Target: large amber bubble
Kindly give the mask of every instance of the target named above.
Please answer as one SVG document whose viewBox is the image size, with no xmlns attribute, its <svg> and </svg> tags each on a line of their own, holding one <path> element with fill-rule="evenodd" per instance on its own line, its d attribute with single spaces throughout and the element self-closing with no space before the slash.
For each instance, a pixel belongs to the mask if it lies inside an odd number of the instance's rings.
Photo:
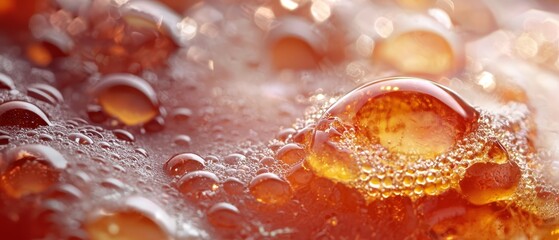
<svg viewBox="0 0 559 240">
<path fill-rule="evenodd" d="M 312 142 L 308 147 L 310 154 L 307 158 L 306 164 L 317 174 L 339 182 L 350 182 L 357 179 L 362 168 L 356 159 L 358 154 L 347 149 L 343 144 L 347 139 L 351 139 L 349 144 L 355 144 L 362 146 L 378 145 L 381 149 L 401 156 L 406 159 L 433 159 L 439 155 L 445 153 L 474 128 L 478 115 L 477 111 L 465 102 L 451 90 L 434 82 L 417 78 L 400 77 L 381 80 L 368 83 L 352 91 L 340 99 L 326 111 L 317 125 Z M 390 180 L 379 184 L 391 185 Z"/>
</svg>

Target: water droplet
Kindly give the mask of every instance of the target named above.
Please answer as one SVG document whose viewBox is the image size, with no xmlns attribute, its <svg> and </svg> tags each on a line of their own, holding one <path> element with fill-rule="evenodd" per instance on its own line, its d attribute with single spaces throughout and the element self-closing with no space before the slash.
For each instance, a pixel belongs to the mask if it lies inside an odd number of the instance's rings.
<svg viewBox="0 0 559 240">
<path fill-rule="evenodd" d="M 206 171 L 194 171 L 187 174 L 180 178 L 178 182 L 178 188 L 180 192 L 187 196 L 193 196 L 198 198 L 216 190 L 219 188 L 219 178 L 214 174 L 210 172 Z"/>
<path fill-rule="evenodd" d="M 143 197 L 135 196 L 127 199 L 122 210 L 114 211 L 102 210 L 94 214 L 89 221 L 86 222 L 84 227 L 90 239 L 96 240 L 115 239 L 171 239 L 170 233 L 175 232 L 175 222 L 161 207 L 150 200 Z"/>
<path fill-rule="evenodd" d="M 187 173 L 195 171 L 204 169 L 205 165 L 205 162 L 203 158 L 193 153 L 184 153 L 173 156 L 165 163 L 164 169 L 167 174 L 171 176 L 181 176 Z"/>
<path fill-rule="evenodd" d="M 299 163 L 290 169 L 290 170 L 287 174 L 287 179 L 294 190 L 297 190 L 303 188 L 309 184 L 313 178 L 314 176 L 311 172 L 305 169 L 304 168 L 301 163 Z"/>
<path fill-rule="evenodd" d="M 265 166 L 271 166 L 277 163 L 278 161 L 271 157 L 263 157 L 260 161 L 261 164 Z"/>
<path fill-rule="evenodd" d="M 288 18 L 283 20 L 282 24 L 272 30 L 269 35 L 269 39 L 268 39 L 272 63 L 275 68 L 282 69 L 311 69 L 317 66 L 321 56 L 317 50 L 320 38 L 312 28 L 311 24 L 307 21 L 295 18 Z"/>
<path fill-rule="evenodd" d="M 54 139 L 54 137 L 48 134 L 39 134 L 39 136 L 38 136 L 40 140 L 45 141 L 53 141 Z"/>
<path fill-rule="evenodd" d="M 111 147 L 110 143 L 106 142 L 99 142 L 98 144 L 101 148 L 106 149 L 110 149 Z"/>
<path fill-rule="evenodd" d="M 298 145 L 298 144 L 291 143 L 283 146 L 284 147 L 279 148 L 276 154 L 276 158 L 281 161 L 288 164 L 293 164 L 301 162 L 305 157 L 305 153 L 304 148 Z"/>
<path fill-rule="evenodd" d="M 48 126 L 52 125 L 45 113 L 40 109 L 36 106 L 30 103 L 22 101 L 11 101 L 0 104 L 0 126 L 15 126 L 23 128 L 36 128 L 40 126 Z"/>
<path fill-rule="evenodd" d="M 91 104 L 87 106 L 87 114 L 90 120 L 95 123 L 101 123 L 107 120 L 108 116 L 103 112 L 103 108 L 100 106 L 95 104 Z"/>
<path fill-rule="evenodd" d="M 87 136 L 83 134 L 79 133 L 71 133 L 73 134 L 69 134 L 68 137 L 71 141 L 84 145 L 88 145 L 93 143 L 93 140 Z"/>
<path fill-rule="evenodd" d="M 222 202 L 214 205 L 208 210 L 207 215 L 208 221 L 214 226 L 220 228 L 234 228 L 238 227 L 241 223 L 241 216 L 240 212 L 237 207 L 229 203 Z"/>
<path fill-rule="evenodd" d="M 106 76 L 95 86 L 93 91 L 97 101 L 107 115 L 111 116 L 117 119 L 121 122 L 127 125 L 136 125 L 146 123 L 158 116 L 159 112 L 159 105 L 156 94 L 152 87 L 144 80 L 134 75 L 128 74 L 112 74 Z"/>
<path fill-rule="evenodd" d="M 79 189 L 72 185 L 68 184 L 61 184 L 56 186 L 47 194 L 48 198 L 64 200 L 69 201 L 77 201 L 82 199 L 83 198 L 83 194 Z"/>
<path fill-rule="evenodd" d="M 180 16 L 170 9 L 158 2 L 146 1 L 132 1 L 124 5 L 121 9 L 123 17 L 130 27 L 135 27 L 137 32 L 142 28 L 147 29 L 158 30 L 163 35 L 157 37 L 159 38 L 170 37 L 178 47 L 184 44 L 181 38 L 180 30 L 178 27 L 181 20 Z M 159 48 L 158 51 L 167 50 Z"/>
<path fill-rule="evenodd" d="M 265 173 L 255 177 L 249 184 L 249 191 L 255 198 L 258 202 L 268 204 L 281 204 L 286 202 L 291 199 L 292 195 L 292 191 L 290 185 L 285 181 L 279 177 L 275 174 L 271 173 Z"/>
<path fill-rule="evenodd" d="M 4 135 L 0 135 L 0 145 L 5 145 L 9 144 L 9 143 L 11 139 L 11 137 L 9 136 Z"/>
<path fill-rule="evenodd" d="M 246 162 L 246 158 L 244 155 L 236 153 L 228 155 L 225 158 L 224 156 L 223 162 L 230 165 L 238 165 L 238 164 Z"/>
<path fill-rule="evenodd" d="M 277 135 L 277 137 L 280 141 L 284 141 L 284 142 L 291 137 L 297 132 L 295 129 L 291 128 L 286 128 L 281 130 L 280 130 Z"/>
<path fill-rule="evenodd" d="M 63 97 L 61 93 L 55 88 L 49 85 L 45 84 L 39 84 L 34 84 L 30 85 L 27 89 L 28 93 L 29 96 L 48 103 L 55 105 L 58 103 L 63 102 Z"/>
<path fill-rule="evenodd" d="M 2 155 L 2 162 L 7 162 L 7 167 L 3 172 L 0 181 L 1 186 L 5 193 L 14 198 L 20 198 L 29 195 L 43 192 L 58 182 L 60 177 L 60 170 L 66 168 L 67 162 L 59 152 L 50 147 L 42 145 L 26 145 L 8 150 Z"/>
<path fill-rule="evenodd" d="M 179 123 L 188 121 L 192 116 L 192 110 L 191 110 L 187 108 L 176 108 L 178 109 L 174 109 L 171 115 L 174 121 Z"/>
<path fill-rule="evenodd" d="M 516 191 L 521 178 L 522 172 L 517 164 L 508 160 L 508 156 L 505 150 L 495 150 L 495 147 L 491 147 L 488 155 L 496 158 L 491 160 L 496 162 L 482 162 L 476 163 L 466 169 L 466 174 L 460 182 L 460 189 L 462 193 L 471 203 L 479 205 L 485 204 L 501 200 L 510 199 Z M 495 151 L 498 151 L 502 153 L 496 153 Z"/>
<path fill-rule="evenodd" d="M 187 135 L 178 135 L 173 139 L 173 143 L 179 146 L 182 146 L 187 147 L 191 145 L 192 141 L 192 139 Z"/>
<path fill-rule="evenodd" d="M 12 78 L 2 73 L 0 73 L 0 89 L 8 90 L 12 90 L 16 88 L 15 87 Z"/>
<path fill-rule="evenodd" d="M 121 129 L 115 129 L 117 130 L 113 130 L 113 134 L 119 139 L 125 141 L 131 142 L 135 141 L 135 137 L 129 132 L 125 130 Z"/>
<path fill-rule="evenodd" d="M 157 116 L 151 120 L 145 124 L 144 124 L 143 128 L 148 132 L 157 132 L 162 131 L 165 127 L 165 121 L 163 117 L 161 116 Z"/>
<path fill-rule="evenodd" d="M 228 177 L 223 183 L 223 188 L 226 193 L 233 195 L 239 195 L 244 192 L 245 186 L 245 185 L 240 179 L 233 177 Z"/>
<path fill-rule="evenodd" d="M 106 178 L 108 179 L 104 179 L 100 184 L 102 186 L 106 188 L 112 189 L 120 191 L 126 188 L 126 184 L 122 182 L 122 181 L 115 178 Z"/>
</svg>

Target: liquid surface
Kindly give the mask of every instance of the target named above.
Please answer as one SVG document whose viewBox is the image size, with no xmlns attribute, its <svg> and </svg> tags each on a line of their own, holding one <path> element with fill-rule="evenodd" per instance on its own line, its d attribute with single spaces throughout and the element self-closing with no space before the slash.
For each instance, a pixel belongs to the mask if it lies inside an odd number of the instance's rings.
<svg viewBox="0 0 559 240">
<path fill-rule="evenodd" d="M 390 1 L 233 1 L 63 0 L 0 1 L 0 217 L 0 239 L 484 239 L 557 239 L 559 233 L 558 114 L 558 78 L 559 5 L 550 1 Z"/>
</svg>

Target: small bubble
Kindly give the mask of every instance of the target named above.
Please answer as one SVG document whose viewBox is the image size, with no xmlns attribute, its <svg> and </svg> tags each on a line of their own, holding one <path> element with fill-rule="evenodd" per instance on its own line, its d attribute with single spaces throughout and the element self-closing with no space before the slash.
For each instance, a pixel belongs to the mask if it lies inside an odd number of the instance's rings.
<svg viewBox="0 0 559 240">
<path fill-rule="evenodd" d="M 15 126 L 23 128 L 36 128 L 40 126 L 48 126 L 52 125 L 46 114 L 40 109 L 36 106 L 30 103 L 22 101 L 11 101 L 0 104 L 0 126 Z"/>
</svg>

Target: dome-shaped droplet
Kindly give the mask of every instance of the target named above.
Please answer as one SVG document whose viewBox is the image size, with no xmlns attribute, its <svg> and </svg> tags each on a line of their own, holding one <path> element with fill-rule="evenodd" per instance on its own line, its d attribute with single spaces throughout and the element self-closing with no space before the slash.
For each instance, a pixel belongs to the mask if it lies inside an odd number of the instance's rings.
<svg viewBox="0 0 559 240">
<path fill-rule="evenodd" d="M 229 177 L 223 181 L 223 190 L 229 194 L 236 195 L 242 194 L 245 188 L 245 183 L 243 183 L 240 179 L 233 177 Z"/>
<path fill-rule="evenodd" d="M 240 219 L 241 221 L 241 214 L 237 207 L 229 203 L 222 202 L 214 205 L 208 210 L 207 215 L 208 221 L 214 226 L 220 228 L 235 228 L 241 224 Z"/>
<path fill-rule="evenodd" d="M 224 157 L 223 162 L 230 165 L 237 165 L 246 162 L 246 156 L 236 153 L 232 153 L 234 154 L 230 154 Z"/>
<path fill-rule="evenodd" d="M 280 25 L 271 31 L 268 38 L 271 60 L 274 67 L 278 69 L 311 69 L 316 67 L 321 57 L 322 57 L 320 53 L 321 36 L 317 35 L 310 23 L 304 20 L 296 18 L 287 18 L 281 21 Z"/>
<path fill-rule="evenodd" d="M 276 158 L 281 161 L 288 164 L 293 164 L 301 162 L 305 157 L 305 153 L 304 148 L 300 146 L 297 144 L 289 143 L 279 148 L 276 154 Z"/>
<path fill-rule="evenodd" d="M 31 194 L 39 193 L 43 192 L 55 184 L 59 182 L 61 169 L 66 168 L 67 162 L 61 154 L 56 150 L 50 147 L 42 145 L 27 145 L 7 150 L 2 156 L 2 162 L 5 162 L 7 166 L 3 171 L 0 181 L 1 186 L 4 192 L 9 196 L 15 198 L 19 198 Z"/>
<path fill-rule="evenodd" d="M 131 142 L 135 141 L 135 138 L 133 134 L 125 130 L 121 129 L 117 129 L 113 131 L 113 134 L 119 139 L 125 141 Z"/>
<path fill-rule="evenodd" d="M 69 134 L 68 137 L 70 140 L 83 145 L 88 145 L 93 143 L 93 140 L 87 136 L 83 134 L 79 133 L 71 133 L 73 134 Z"/>
<path fill-rule="evenodd" d="M 193 111 L 188 108 L 177 108 L 172 111 L 171 116 L 173 120 L 174 121 L 178 123 L 185 122 L 192 117 L 193 113 L 191 112 Z"/>
<path fill-rule="evenodd" d="M 352 140 L 353 144 L 363 146 L 380 145 L 393 154 L 400 154 L 411 159 L 424 158 L 433 158 L 447 151 L 475 127 L 478 115 L 477 111 L 461 99 L 453 92 L 444 87 L 433 82 L 416 78 L 392 78 L 368 83 L 352 91 L 340 99 L 324 113 L 315 130 L 312 142 L 308 146 L 311 153 L 306 162 L 310 168 L 319 175 L 338 181 L 348 182 L 358 178 L 360 170 L 356 160 L 351 155 L 349 150 L 338 145 L 344 132 L 351 130 L 355 135 Z"/>
<path fill-rule="evenodd" d="M 123 240 L 144 239 L 172 239 L 170 233 L 174 232 L 176 227 L 174 220 L 158 205 L 152 201 L 143 197 L 135 196 L 127 199 L 122 209 L 114 211 L 108 210 L 102 210 L 97 213 L 92 214 L 91 220 L 87 221 L 84 227 L 89 238 L 94 240 L 117 239 Z"/>
<path fill-rule="evenodd" d="M 461 192 L 471 203 L 480 205 L 502 200 L 510 199 L 515 192 L 520 182 L 522 175 L 521 170 L 517 164 L 509 160 L 508 154 L 499 142 L 494 142 L 487 154 L 488 159 L 492 162 L 482 162 L 476 163 L 467 168 L 465 175 L 459 184 Z"/>
<path fill-rule="evenodd" d="M 178 146 L 187 147 L 191 145 L 192 144 L 192 140 L 189 135 L 179 134 L 181 135 L 177 135 L 173 140 L 173 143 L 177 145 Z"/>
<path fill-rule="evenodd" d="M 114 74 L 103 77 L 95 87 L 93 91 L 97 101 L 106 114 L 115 118 L 127 125 L 136 125 L 145 123 L 156 117 L 159 113 L 159 105 L 156 94 L 152 87 L 144 80 L 136 76 L 129 74 Z"/>
<path fill-rule="evenodd" d="M 14 83 L 11 77 L 2 73 L 0 73 L 0 89 L 8 90 L 12 90 L 15 89 Z"/>
<path fill-rule="evenodd" d="M 178 154 L 172 157 L 165 163 L 164 168 L 166 173 L 171 176 L 181 176 L 187 173 L 195 171 L 204 169 L 205 165 L 205 160 L 200 156 L 193 153 L 181 153 L 183 154 Z"/>
<path fill-rule="evenodd" d="M 286 177 L 293 189 L 297 190 L 306 186 L 310 183 L 314 176 L 313 173 L 303 167 L 301 163 L 299 163 L 292 167 L 287 174 L 287 177 Z"/>
<path fill-rule="evenodd" d="M 180 178 L 177 185 L 179 191 L 185 195 L 190 196 L 199 197 L 207 192 L 213 192 L 219 188 L 219 178 L 213 173 L 206 171 L 194 171 L 187 174 Z"/>
<path fill-rule="evenodd" d="M 285 181 L 279 177 L 275 174 L 271 173 L 264 173 L 257 176 L 250 182 L 249 186 L 249 190 L 252 195 L 259 202 L 267 204 L 281 204 L 286 202 L 291 199 L 292 195 L 292 191 L 289 183 Z"/>
<path fill-rule="evenodd" d="M 29 96 L 37 99 L 51 104 L 54 105 L 58 103 L 63 102 L 63 97 L 61 93 L 55 88 L 54 87 L 47 84 L 42 84 L 38 83 L 40 84 L 34 84 L 30 85 L 27 89 L 28 93 Z"/>
<path fill-rule="evenodd" d="M 22 101 L 11 101 L 0 104 L 0 126 L 15 126 L 23 128 L 36 128 L 40 126 L 44 126 L 51 125 L 50 121 L 46 114 L 40 109 L 36 106 L 30 103 Z"/>
</svg>

